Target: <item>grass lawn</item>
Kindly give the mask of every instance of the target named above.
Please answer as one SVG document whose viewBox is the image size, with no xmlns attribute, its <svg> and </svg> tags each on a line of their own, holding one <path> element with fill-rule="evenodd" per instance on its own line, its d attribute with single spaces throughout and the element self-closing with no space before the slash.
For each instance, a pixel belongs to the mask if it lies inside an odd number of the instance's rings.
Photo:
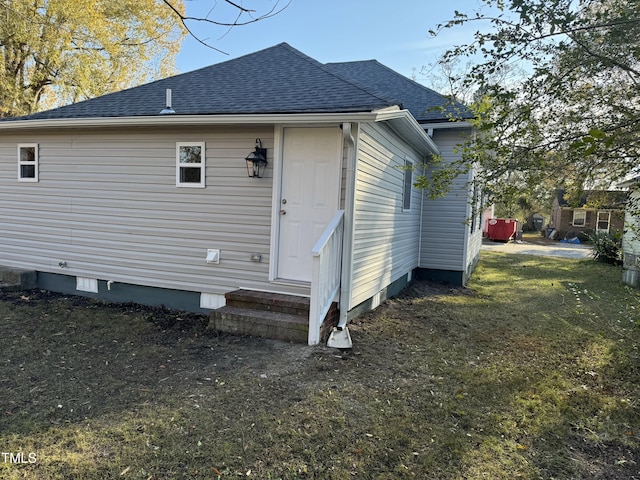
<svg viewBox="0 0 640 480">
<path fill-rule="evenodd" d="M 94 301 L 36 291 L 0 295 L 0 479 L 156 479 L 277 478 L 376 479 L 640 479 L 640 295 L 620 282 L 621 270 L 591 261 L 484 253 L 467 290 L 417 282 L 401 296 L 353 322 L 350 328 L 355 348 L 349 352 L 206 332 L 206 317 L 127 305 L 105 305 Z"/>
</svg>

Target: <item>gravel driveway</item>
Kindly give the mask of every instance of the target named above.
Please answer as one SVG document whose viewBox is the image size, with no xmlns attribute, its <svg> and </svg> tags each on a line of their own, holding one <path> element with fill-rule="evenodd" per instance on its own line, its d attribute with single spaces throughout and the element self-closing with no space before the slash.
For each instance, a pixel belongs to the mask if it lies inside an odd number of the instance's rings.
<svg viewBox="0 0 640 480">
<path fill-rule="evenodd" d="M 557 242 L 549 245 L 542 245 L 525 241 L 497 242 L 485 239 L 482 246 L 482 250 L 503 252 L 504 253 L 522 254 L 544 256 L 548 256 L 568 258 L 590 258 L 593 250 L 590 246 Z"/>
</svg>

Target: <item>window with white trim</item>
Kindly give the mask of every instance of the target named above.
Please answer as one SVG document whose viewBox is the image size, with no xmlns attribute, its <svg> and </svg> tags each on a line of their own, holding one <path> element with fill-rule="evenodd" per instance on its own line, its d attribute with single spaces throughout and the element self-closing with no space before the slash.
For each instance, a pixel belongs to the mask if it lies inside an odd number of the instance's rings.
<svg viewBox="0 0 640 480">
<path fill-rule="evenodd" d="M 597 233 L 603 232 L 608 233 L 610 228 L 611 211 L 597 211 Z"/>
<path fill-rule="evenodd" d="M 413 163 L 410 159 L 405 159 L 404 172 L 403 195 L 403 211 L 407 212 L 411 210 L 411 201 L 413 182 L 412 178 L 413 170 Z"/>
<path fill-rule="evenodd" d="M 583 227 L 586 225 L 586 210 L 575 210 L 574 209 L 573 214 L 572 226 Z"/>
<path fill-rule="evenodd" d="M 38 160 L 38 144 L 18 144 L 18 180 L 22 182 L 38 182 L 38 173 L 39 169 Z"/>
<path fill-rule="evenodd" d="M 188 187 L 201 188 L 205 187 L 205 142 L 178 142 L 176 145 L 176 186 L 181 187 Z"/>
</svg>

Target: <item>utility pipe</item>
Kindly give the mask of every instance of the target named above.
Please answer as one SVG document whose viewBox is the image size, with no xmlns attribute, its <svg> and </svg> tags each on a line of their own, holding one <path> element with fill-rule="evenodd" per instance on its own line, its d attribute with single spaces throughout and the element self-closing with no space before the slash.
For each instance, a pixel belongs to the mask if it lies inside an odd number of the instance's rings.
<svg viewBox="0 0 640 480">
<path fill-rule="evenodd" d="M 355 140 L 352 133 L 352 124 L 346 121 L 342 126 L 343 139 L 347 148 L 346 161 L 346 177 L 345 200 L 344 210 L 345 210 L 342 257 L 341 282 L 341 287 L 339 307 L 340 312 L 339 321 L 337 328 L 341 330 L 345 328 L 347 324 L 347 318 L 351 297 L 352 269 L 352 264 L 354 217 L 355 193 L 356 168 L 357 158 L 355 144 Z"/>
</svg>

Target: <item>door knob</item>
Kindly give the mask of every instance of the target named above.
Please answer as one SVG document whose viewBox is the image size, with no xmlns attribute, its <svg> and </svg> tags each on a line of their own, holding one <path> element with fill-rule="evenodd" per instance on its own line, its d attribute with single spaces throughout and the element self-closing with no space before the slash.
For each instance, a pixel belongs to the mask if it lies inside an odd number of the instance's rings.
<svg viewBox="0 0 640 480">
<path fill-rule="evenodd" d="M 282 209 L 281 211 L 280 209 L 280 214 L 282 215 L 286 215 L 286 210 Z"/>
<path fill-rule="evenodd" d="M 288 203 L 287 202 L 287 200 L 286 199 L 282 199 L 281 203 L 284 204 Z"/>
</svg>

